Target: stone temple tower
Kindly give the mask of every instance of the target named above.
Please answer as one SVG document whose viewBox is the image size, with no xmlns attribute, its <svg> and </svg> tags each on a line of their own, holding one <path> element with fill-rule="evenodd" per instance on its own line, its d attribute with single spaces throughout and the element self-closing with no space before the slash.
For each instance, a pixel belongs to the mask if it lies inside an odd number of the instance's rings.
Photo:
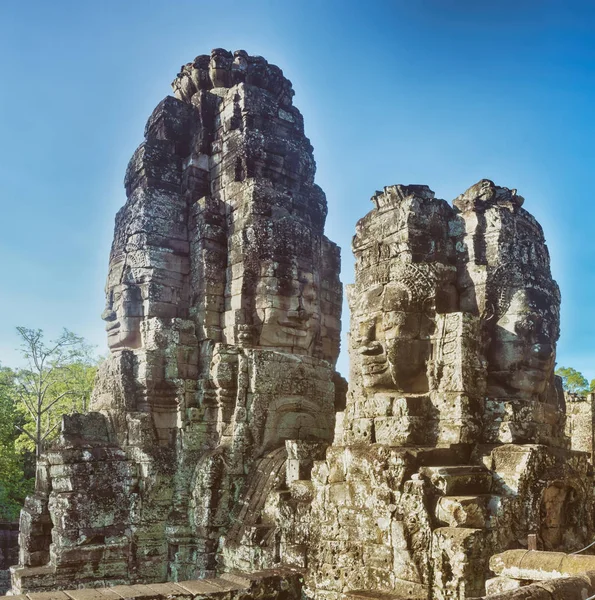
<svg viewBox="0 0 595 600">
<path fill-rule="evenodd" d="M 482 179 L 449 204 L 424 185 L 391 185 L 373 194 L 373 209 L 357 222 L 353 245 L 356 280 L 348 287 L 350 380 L 348 390 L 334 369 L 339 349 L 341 299 L 339 249 L 325 237 L 326 199 L 314 182 L 315 163 L 289 81 L 263 58 L 218 49 L 185 65 L 173 83 L 175 95 L 160 102 L 148 121 L 144 140 L 129 163 L 125 179 L 127 202 L 117 215 L 106 290 L 105 318 L 111 355 L 100 368 L 89 414 L 64 416 L 60 438 L 38 462 L 36 489 L 21 513 L 19 566 L 12 569 L 13 592 L 186 580 L 237 570 L 247 573 L 275 567 L 299 567 L 304 586 L 277 597 L 322 600 L 463 600 L 481 596 L 490 585 L 489 557 L 506 550 L 527 548 L 529 536 L 546 551 L 575 551 L 594 539 L 594 494 L 592 457 L 592 412 L 579 421 L 579 440 L 567 435 L 565 398 L 554 372 L 561 294 L 552 276 L 543 231 L 515 191 Z"/>
<path fill-rule="evenodd" d="M 60 441 L 39 461 L 36 494 L 28 499 L 21 521 L 21 556 L 12 581 L 16 591 L 140 581 L 156 581 L 213 574 L 216 568 L 221 536 L 229 532 L 239 552 L 251 512 L 258 516 L 261 506 L 247 482 L 274 480 L 286 461 L 285 440 L 315 445 L 332 441 L 335 410 L 334 364 L 339 353 L 341 296 L 339 248 L 323 235 L 327 208 L 324 192 L 314 183 L 315 164 L 300 112 L 292 105 L 293 88 L 280 69 L 262 58 L 218 49 L 183 66 L 173 85 L 175 97 L 167 97 L 156 107 L 145 128 L 145 139 L 131 158 L 125 177 L 127 200 L 117 216 L 107 281 L 105 319 L 111 354 L 100 370 L 92 400 L 92 414 L 65 417 Z"/>
</svg>

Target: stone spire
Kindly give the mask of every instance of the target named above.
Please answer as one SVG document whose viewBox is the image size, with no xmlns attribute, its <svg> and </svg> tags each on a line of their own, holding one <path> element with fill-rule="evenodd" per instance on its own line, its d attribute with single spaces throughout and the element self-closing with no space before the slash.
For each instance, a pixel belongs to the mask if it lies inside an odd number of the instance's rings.
<svg viewBox="0 0 595 600">
<path fill-rule="evenodd" d="M 219 541 L 231 524 L 254 470 L 271 453 L 285 464 L 285 439 L 329 444 L 334 430 L 334 365 L 339 353 L 341 297 L 339 248 L 323 235 L 327 209 L 325 194 L 314 182 L 315 162 L 299 110 L 292 105 L 293 88 L 280 69 L 262 58 L 217 49 L 183 66 L 172 85 L 176 97 L 167 97 L 156 107 L 145 128 L 145 138 L 130 160 L 125 177 L 127 200 L 117 216 L 107 278 L 105 320 L 111 356 L 102 364 L 92 399 L 92 414 L 66 420 L 59 444 L 41 461 L 37 495 L 28 501 L 22 523 L 21 567 L 15 574 L 14 589 L 30 590 L 106 581 L 117 582 L 156 581 L 214 573 Z M 32 577 L 28 568 L 47 565 L 46 577 Z"/>
</svg>

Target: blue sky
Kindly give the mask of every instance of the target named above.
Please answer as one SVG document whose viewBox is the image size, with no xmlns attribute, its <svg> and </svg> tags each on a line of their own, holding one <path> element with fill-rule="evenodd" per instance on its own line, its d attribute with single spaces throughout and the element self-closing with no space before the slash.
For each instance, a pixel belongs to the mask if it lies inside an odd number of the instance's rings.
<svg viewBox="0 0 595 600">
<path fill-rule="evenodd" d="M 552 257 L 552 271 L 562 290 L 562 335 L 558 348 L 558 365 L 572 366 L 595 379 L 595 324 L 591 299 L 595 293 L 592 173 L 595 159 L 595 2 L 410 0 L 352 2 L 348 0 L 243 0 L 172 0 L 33 1 L 4 0 L 0 5 L 0 191 L 1 214 L 0 363 L 18 364 L 16 325 L 43 328 L 51 337 L 67 326 L 105 351 L 105 331 L 100 317 L 114 215 L 125 199 L 122 182 L 127 162 L 142 138 L 144 125 L 154 106 L 166 95 L 180 65 L 213 48 L 244 49 L 280 66 L 293 83 L 318 165 L 317 180 L 328 196 L 327 234 L 343 248 L 343 282 L 353 280 L 350 244 L 356 221 L 372 207 L 368 200 L 375 190 L 394 183 L 426 183 L 441 197 L 450 200 L 481 178 L 488 177 L 500 185 L 517 188 L 526 199 L 525 207 L 543 224 Z M 342 356 L 339 369 L 347 374 L 347 359 Z"/>
</svg>

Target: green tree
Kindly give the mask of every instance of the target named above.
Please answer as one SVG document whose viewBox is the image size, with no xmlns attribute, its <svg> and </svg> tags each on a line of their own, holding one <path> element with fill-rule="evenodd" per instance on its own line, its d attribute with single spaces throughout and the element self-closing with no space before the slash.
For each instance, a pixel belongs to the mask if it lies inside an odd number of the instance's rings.
<svg viewBox="0 0 595 600">
<path fill-rule="evenodd" d="M 22 424 L 15 425 L 21 434 L 16 441 L 17 450 L 34 452 L 37 459 L 49 442 L 57 436 L 62 414 L 77 412 L 86 412 L 97 366 L 97 359 L 93 356 L 90 346 L 80 337 L 65 329 L 58 338 L 46 344 L 42 330 L 16 327 L 21 339 L 21 349 L 27 366 L 15 371 L 14 388 L 16 395 L 16 406 L 22 417 Z"/>
<path fill-rule="evenodd" d="M 566 392 L 584 395 L 589 392 L 590 388 L 588 380 L 579 372 L 572 368 L 560 367 L 554 373 L 562 378 L 563 387 Z M 595 385 L 595 380 L 592 380 L 591 386 Z"/>
<path fill-rule="evenodd" d="M 17 518 L 25 497 L 32 489 L 33 480 L 25 478 L 24 467 L 24 455 L 17 450 L 15 442 L 18 435 L 16 428 L 17 424 L 22 421 L 15 403 L 15 372 L 6 367 L 0 367 L 0 519 L 7 520 L 13 520 Z"/>
</svg>

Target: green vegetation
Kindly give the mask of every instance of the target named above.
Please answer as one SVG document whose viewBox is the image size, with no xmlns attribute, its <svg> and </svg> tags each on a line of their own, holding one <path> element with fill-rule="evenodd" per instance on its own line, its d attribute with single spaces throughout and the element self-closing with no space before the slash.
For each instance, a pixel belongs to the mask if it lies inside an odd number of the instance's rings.
<svg viewBox="0 0 595 600">
<path fill-rule="evenodd" d="M 17 450 L 15 442 L 18 436 L 16 425 L 22 421 L 18 412 L 15 400 L 14 386 L 15 372 L 8 368 L 0 367 L 0 520 L 12 520 L 17 515 L 24 497 L 31 487 L 31 480 L 25 478 L 24 471 L 25 456 Z"/>
<path fill-rule="evenodd" d="M 581 373 L 570 367 L 561 367 L 555 370 L 555 374 L 561 377 L 564 390 L 570 393 L 574 393 L 580 395 L 585 395 L 592 392 L 595 392 L 595 379 L 591 380 L 590 385 L 586 378 Z"/>
<path fill-rule="evenodd" d="M 89 345 L 81 338 L 66 330 L 56 339 L 46 344 L 41 330 L 18 327 L 24 364 L 21 368 L 0 367 L 0 519 L 10 520 L 17 518 L 25 496 L 33 490 L 36 459 L 52 440 L 58 437 L 62 414 L 87 411 L 98 362 Z"/>
</svg>

